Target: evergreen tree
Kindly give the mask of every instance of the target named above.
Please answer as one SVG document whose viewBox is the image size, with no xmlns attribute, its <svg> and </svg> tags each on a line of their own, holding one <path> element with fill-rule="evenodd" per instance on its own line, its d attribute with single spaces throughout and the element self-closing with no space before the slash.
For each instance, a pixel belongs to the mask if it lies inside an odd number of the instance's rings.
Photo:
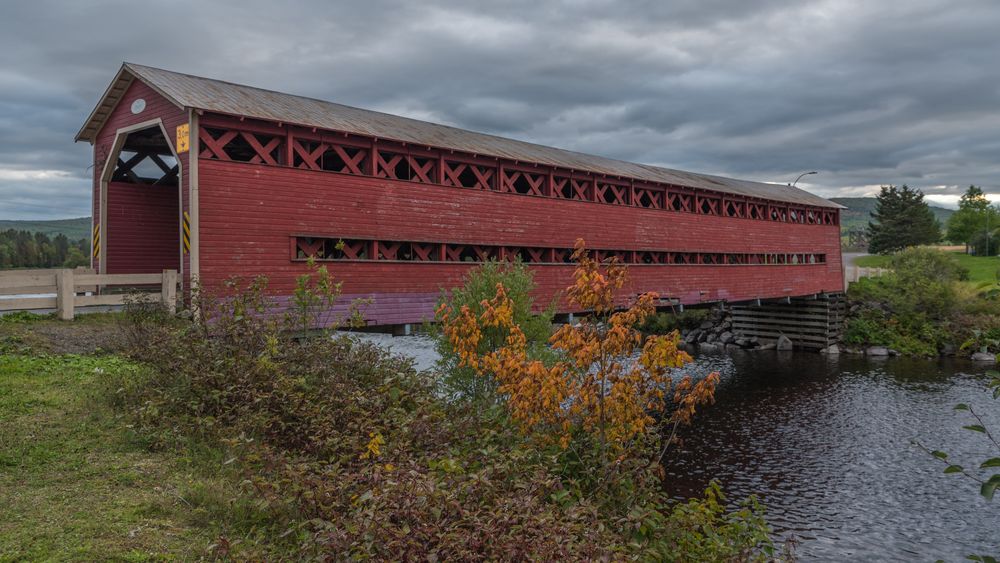
<svg viewBox="0 0 1000 563">
<path fill-rule="evenodd" d="M 952 242 L 965 244 L 968 251 L 974 240 L 985 239 L 985 234 L 988 228 L 1000 227 L 1000 215 L 995 207 L 991 206 L 984 193 L 979 187 L 970 186 L 961 198 L 959 205 L 959 210 L 948 219 L 947 226 L 948 239 Z"/>
<path fill-rule="evenodd" d="M 10 229 L 5 231 L 0 231 L 0 269 L 19 268 L 38 268 L 71 267 L 88 264 L 89 240 L 70 241 L 64 234 L 55 235 L 54 239 L 45 234 Z"/>
<path fill-rule="evenodd" d="M 940 225 L 930 208 L 923 199 L 923 193 L 904 185 L 899 188 L 892 186 L 883 186 L 877 198 L 876 209 L 872 214 L 874 221 L 869 223 L 868 229 L 869 239 L 869 253 L 886 254 L 912 246 L 936 243 L 941 239 Z"/>
</svg>

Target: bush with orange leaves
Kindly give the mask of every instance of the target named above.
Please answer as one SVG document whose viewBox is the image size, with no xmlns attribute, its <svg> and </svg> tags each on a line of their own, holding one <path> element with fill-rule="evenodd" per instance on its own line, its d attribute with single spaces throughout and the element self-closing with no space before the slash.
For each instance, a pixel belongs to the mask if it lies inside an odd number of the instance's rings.
<svg viewBox="0 0 1000 563">
<path fill-rule="evenodd" d="M 600 464 L 605 467 L 640 452 L 650 453 L 649 444 L 657 445 L 652 457 L 659 462 L 675 439 L 678 426 L 690 423 L 697 407 L 712 402 L 719 377 L 716 372 L 696 382 L 686 376 L 675 383 L 670 372 L 692 361 L 690 356 L 678 348 L 679 333 L 645 337 L 636 329 L 654 312 L 658 295 L 646 292 L 625 309 L 619 295 L 628 278 L 627 267 L 613 260 L 603 266 L 590 256 L 582 239 L 577 241 L 573 257 L 577 264 L 573 283 L 566 292 L 573 306 L 593 312 L 576 325 L 564 324 L 550 339 L 550 345 L 564 357 L 550 366 L 527 357 L 525 336 L 513 319 L 513 305 L 503 285 L 498 283 L 495 297 L 483 302 L 482 314 L 476 315 L 466 306 L 456 311 L 443 304 L 438 312 L 444 332 L 463 365 L 475 369 L 480 376 L 495 378 L 508 407 L 509 414 L 525 433 L 547 442 L 557 442 L 562 449 L 576 449 L 581 443 L 596 447 Z M 479 341 L 486 328 L 506 331 L 506 345 L 484 354 L 479 351 Z"/>
</svg>

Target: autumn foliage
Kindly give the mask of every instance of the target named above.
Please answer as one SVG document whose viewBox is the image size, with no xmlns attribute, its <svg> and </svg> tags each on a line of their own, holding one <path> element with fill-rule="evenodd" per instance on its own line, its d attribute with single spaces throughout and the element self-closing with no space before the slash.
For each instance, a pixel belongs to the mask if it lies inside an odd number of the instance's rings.
<svg viewBox="0 0 1000 563">
<path fill-rule="evenodd" d="M 629 275 L 626 267 L 614 260 L 601 267 L 578 239 L 573 257 L 577 263 L 573 285 L 566 290 L 572 306 L 593 313 L 577 325 L 565 324 L 550 337 L 550 346 L 561 353 L 561 359 L 552 365 L 527 358 L 525 336 L 512 317 L 513 304 L 502 284 L 497 285 L 495 297 L 482 303 L 482 314 L 476 315 L 467 307 L 454 310 L 443 304 L 438 312 L 445 334 L 463 365 L 473 368 L 481 378 L 495 378 L 512 417 L 524 432 L 546 441 L 557 441 L 565 450 L 577 439 L 595 444 L 605 462 L 611 454 L 619 458 L 633 450 L 636 444 L 652 437 L 660 446 L 658 457 L 668 448 L 678 426 L 690 422 L 697 406 L 711 402 L 719 376 L 715 373 L 697 382 L 686 376 L 675 382 L 670 373 L 691 361 L 691 356 L 678 348 L 678 333 L 645 337 L 636 329 L 654 312 L 658 294 L 645 292 L 625 308 L 620 295 Z M 506 332 L 506 345 L 483 354 L 478 344 L 485 329 L 501 328 Z M 669 411 L 673 402 L 672 415 L 659 416 Z"/>
<path fill-rule="evenodd" d="M 109 378 L 104 396 L 128 417 L 130 431 L 159 449 L 219 470 L 209 483 L 174 493 L 214 537 L 205 558 L 240 560 L 562 561 L 595 560 L 718 561 L 769 560 L 773 550 L 761 509 L 753 503 L 731 512 L 713 485 L 706 497 L 675 505 L 655 474 L 657 466 L 645 446 L 669 444 L 668 427 L 689 419 L 695 407 L 710 398 L 715 378 L 696 384 L 686 379 L 673 386 L 665 370 L 689 360 L 676 346 L 676 336 L 643 341 L 632 327 L 653 308 L 651 295 L 620 312 L 611 303 L 612 294 L 623 285 L 625 271 L 610 267 L 606 275 L 579 249 L 580 268 L 571 295 L 589 302 L 597 314 L 578 327 L 560 329 L 538 363 L 525 356 L 525 340 L 533 340 L 517 308 L 518 286 L 496 288 L 495 296 L 447 310 L 445 329 L 471 372 L 497 381 L 481 390 L 497 393 L 488 402 L 452 393 L 413 368 L 411 361 L 342 335 L 306 333 L 337 289 L 336 283 L 300 277 L 288 324 L 259 313 L 271 309 L 263 278 L 235 287 L 233 297 L 200 309 L 212 323 L 160 322 L 153 311 L 130 310 L 125 320 L 136 368 Z"/>
</svg>

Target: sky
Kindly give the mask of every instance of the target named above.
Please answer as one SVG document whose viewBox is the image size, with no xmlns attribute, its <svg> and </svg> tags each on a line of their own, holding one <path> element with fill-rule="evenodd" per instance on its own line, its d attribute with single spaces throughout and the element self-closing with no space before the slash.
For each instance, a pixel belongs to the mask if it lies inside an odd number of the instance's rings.
<svg viewBox="0 0 1000 563">
<path fill-rule="evenodd" d="M 1000 3 L 993 0 L 805 0 L 495 1 L 420 0 L 218 2 L 178 0 L 159 2 L 0 0 L 0 219 L 47 219 L 89 215 L 91 154 L 89 145 L 72 140 L 121 64 L 126 61 L 288 92 L 625 160 L 767 182 L 792 182 L 801 172 L 814 171 L 797 185 L 825 197 L 873 195 L 882 184 L 906 184 L 923 190 L 930 201 L 952 207 L 967 186 L 976 183 L 1000 202 Z"/>
</svg>

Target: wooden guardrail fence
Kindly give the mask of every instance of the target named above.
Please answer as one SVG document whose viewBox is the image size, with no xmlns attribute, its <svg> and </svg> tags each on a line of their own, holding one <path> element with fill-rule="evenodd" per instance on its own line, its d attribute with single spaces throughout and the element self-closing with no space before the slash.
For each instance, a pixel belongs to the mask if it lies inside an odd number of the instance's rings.
<svg viewBox="0 0 1000 563">
<path fill-rule="evenodd" d="M 41 270 L 16 270 L 0 271 L 0 295 L 12 297 L 0 299 L 0 311 L 55 309 L 61 320 L 73 320 L 76 307 L 124 305 L 127 292 L 103 293 L 108 289 L 116 290 L 144 286 L 160 286 L 160 292 L 143 292 L 148 299 L 160 301 L 171 313 L 176 311 L 177 289 L 177 270 L 165 270 L 161 273 L 149 274 L 97 274 L 91 269 L 45 269 Z"/>
<path fill-rule="evenodd" d="M 862 278 L 871 277 L 880 277 L 890 272 L 892 270 L 885 268 L 864 267 L 856 266 L 845 267 L 845 286 L 857 282 Z"/>
</svg>

